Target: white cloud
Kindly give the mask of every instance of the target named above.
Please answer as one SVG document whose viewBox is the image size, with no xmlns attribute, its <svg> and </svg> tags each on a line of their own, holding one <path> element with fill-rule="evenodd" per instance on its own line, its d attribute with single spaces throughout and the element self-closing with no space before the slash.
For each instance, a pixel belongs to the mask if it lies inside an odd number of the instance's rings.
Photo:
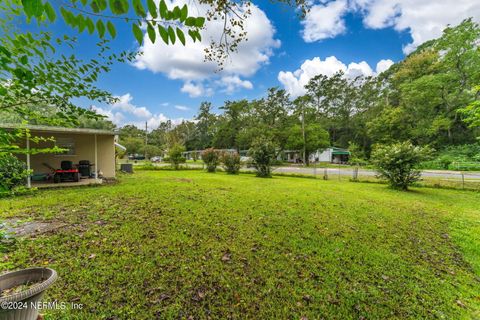
<svg viewBox="0 0 480 320">
<path fill-rule="evenodd" d="M 163 122 L 170 120 L 175 124 L 179 124 L 186 119 L 181 118 L 171 119 L 166 116 L 162 113 L 154 113 L 146 107 L 138 106 L 132 103 L 133 98 L 129 92 L 120 96 L 114 96 L 119 100 L 116 103 L 100 107 L 93 105 L 91 109 L 102 115 L 108 117 L 106 118 L 119 126 L 123 126 L 127 124 L 132 124 L 140 128 L 144 128 L 146 122 L 149 129 L 155 129 Z M 186 107 L 177 105 L 175 108 L 181 110 L 190 110 Z M 185 108 L 187 109 L 180 109 Z"/>
<path fill-rule="evenodd" d="M 413 42 L 404 47 L 404 52 L 408 53 L 412 51 L 419 45 L 424 42 L 440 36 L 444 28 L 448 25 L 456 25 L 466 18 L 472 17 L 479 21 L 480 19 L 480 1 L 472 0 L 444 0 L 440 1 L 418 0 L 359 0 L 354 0 L 353 3 L 364 12 L 364 23 L 367 27 L 376 28 L 394 27 L 398 31 L 408 30 L 412 36 Z"/>
<path fill-rule="evenodd" d="M 106 118 L 116 124 L 122 123 L 124 121 L 125 117 L 121 112 L 114 112 L 111 110 L 93 105 L 92 104 L 91 109 L 99 114 L 108 117 Z"/>
<path fill-rule="evenodd" d="M 175 105 L 174 108 L 178 110 L 185 111 L 191 110 L 190 108 L 182 105 Z"/>
<path fill-rule="evenodd" d="M 383 59 L 378 62 L 376 66 L 376 73 L 379 74 L 389 69 L 394 63 L 392 60 L 388 59 Z"/>
<path fill-rule="evenodd" d="M 404 53 L 410 53 L 419 45 L 424 42 L 439 37 L 447 25 L 456 25 L 466 18 L 471 17 L 480 22 L 480 0 L 442 0 L 438 1 L 426 0 L 349 0 L 348 4 L 343 0 L 335 0 L 323 5 L 314 5 L 311 12 L 307 14 L 304 24 L 303 37 L 306 42 L 318 41 L 327 38 L 331 38 L 346 31 L 344 17 L 346 13 L 351 12 L 363 16 L 363 23 L 367 28 L 378 29 L 392 27 L 398 31 L 408 31 L 414 40 L 410 43 L 404 45 Z"/>
<path fill-rule="evenodd" d="M 181 89 L 181 92 L 186 93 L 188 93 L 190 97 L 194 98 L 197 97 L 206 96 L 210 96 L 214 93 L 212 88 L 205 88 L 203 84 L 200 82 L 196 83 L 196 84 L 191 81 L 187 81 L 189 82 L 185 82 Z"/>
<path fill-rule="evenodd" d="M 236 76 L 224 76 L 218 81 L 217 82 L 220 86 L 225 87 L 223 91 L 229 94 L 230 94 L 241 88 L 246 89 L 251 89 L 253 88 L 253 84 L 249 81 L 240 79 L 240 77 Z"/>
<path fill-rule="evenodd" d="M 226 62 L 223 70 L 216 73 L 218 66 L 214 63 L 204 61 L 205 50 L 212 40 L 219 41 L 223 28 L 223 21 L 206 21 L 206 28 L 202 33 L 202 41 L 194 43 L 189 38 L 185 47 L 178 42 L 174 45 L 166 45 L 158 41 L 153 45 L 146 36 L 143 46 L 139 49 L 144 53 L 138 56 L 133 66 L 143 70 L 149 70 L 155 73 L 162 73 L 171 79 L 176 79 L 185 81 L 181 91 L 195 97 L 212 95 L 218 89 L 231 92 L 240 88 L 246 88 L 245 82 L 242 78 L 253 76 L 261 66 L 268 63 L 274 49 L 280 46 L 280 41 L 274 39 L 275 29 L 263 11 L 256 6 L 251 5 L 251 14 L 244 22 L 248 40 L 241 43 L 238 48 L 238 52 L 232 52 Z M 236 84 L 217 80 L 225 77 L 237 77 L 240 81 Z M 198 4 L 190 7 L 198 10 L 199 14 L 205 13 L 206 5 Z M 184 5 L 184 0 L 175 0 L 174 5 Z M 173 5 L 170 1 L 167 1 L 169 5 Z"/>
<path fill-rule="evenodd" d="M 144 119 L 148 118 L 152 116 L 152 113 L 145 107 L 139 107 L 132 104 L 131 102 L 133 98 L 128 92 L 127 94 L 120 96 L 116 96 L 115 99 L 116 97 L 119 101 L 111 105 L 112 110 L 119 110 L 134 116 L 138 118 L 142 118 Z"/>
<path fill-rule="evenodd" d="M 375 74 L 367 62 L 363 61 L 359 62 L 361 63 L 357 63 L 353 62 L 349 64 L 345 72 L 345 73 L 348 78 L 355 78 L 361 76 L 371 76 Z"/>
<path fill-rule="evenodd" d="M 338 35 L 343 34 L 346 30 L 345 21 L 343 20 L 343 16 L 346 12 L 348 8 L 346 0 L 337 0 L 339 1 L 334 1 L 324 4 L 313 5 L 302 22 L 303 27 L 302 36 L 305 42 L 313 42 L 335 37 Z"/>
<path fill-rule="evenodd" d="M 358 63 L 354 62 L 347 65 L 334 56 L 330 56 L 323 60 L 318 57 L 305 61 L 300 67 L 300 68 L 292 72 L 290 71 L 280 71 L 278 75 L 278 79 L 282 84 L 287 92 L 293 97 L 297 97 L 306 93 L 305 86 L 313 76 L 323 74 L 321 75 L 331 76 L 340 71 L 344 72 L 346 77 L 353 78 L 360 76 L 373 76 L 381 70 L 390 67 L 393 61 L 389 60 L 381 60 L 377 65 L 377 70 L 375 73 L 366 61 L 362 61 Z"/>
</svg>

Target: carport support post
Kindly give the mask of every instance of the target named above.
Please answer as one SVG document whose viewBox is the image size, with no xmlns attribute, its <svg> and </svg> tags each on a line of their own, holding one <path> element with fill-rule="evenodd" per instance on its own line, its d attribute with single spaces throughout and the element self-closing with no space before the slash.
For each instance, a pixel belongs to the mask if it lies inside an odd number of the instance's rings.
<svg viewBox="0 0 480 320">
<path fill-rule="evenodd" d="M 31 178 L 30 171 L 31 167 L 30 158 L 30 147 L 29 134 L 27 131 L 26 138 L 26 148 L 27 152 L 26 155 L 27 169 L 29 173 L 27 179 L 27 187 L 30 188 L 31 188 Z"/>
<path fill-rule="evenodd" d="M 98 178 L 98 166 L 97 147 L 97 136 L 95 133 L 94 138 L 94 145 L 95 149 L 94 156 L 94 169 L 95 167 L 94 175 L 96 181 Z"/>
</svg>

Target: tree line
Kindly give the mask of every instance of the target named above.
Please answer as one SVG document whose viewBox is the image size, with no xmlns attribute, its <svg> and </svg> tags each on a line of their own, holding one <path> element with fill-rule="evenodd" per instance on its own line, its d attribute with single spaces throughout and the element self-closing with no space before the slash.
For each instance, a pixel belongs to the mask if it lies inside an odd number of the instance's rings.
<svg viewBox="0 0 480 320">
<path fill-rule="evenodd" d="M 480 27 L 471 19 L 467 19 L 457 26 L 446 28 L 440 38 L 426 42 L 403 60 L 378 76 L 349 78 L 340 71 L 332 76 L 317 75 L 308 82 L 305 95 L 292 99 L 284 89 L 270 88 L 263 99 L 227 101 L 220 108 L 222 114 L 216 114 L 211 103 L 202 101 L 195 119 L 174 125 L 169 120 L 148 133 L 146 151 L 144 145 L 145 131 L 130 125 L 120 128 L 121 140 L 131 153 L 146 153 L 152 156 L 176 144 L 182 145 L 188 150 L 202 150 L 208 148 L 248 150 L 259 136 L 272 141 L 278 150 L 300 150 L 306 157 L 314 151 L 330 146 L 349 148 L 357 159 L 369 159 L 374 145 L 409 141 L 418 146 L 428 146 L 436 150 L 442 150 L 450 146 L 475 144 L 479 135 L 478 118 L 475 123 L 475 113 L 479 94 L 476 87 L 480 82 L 480 53 L 479 49 Z"/>
</svg>

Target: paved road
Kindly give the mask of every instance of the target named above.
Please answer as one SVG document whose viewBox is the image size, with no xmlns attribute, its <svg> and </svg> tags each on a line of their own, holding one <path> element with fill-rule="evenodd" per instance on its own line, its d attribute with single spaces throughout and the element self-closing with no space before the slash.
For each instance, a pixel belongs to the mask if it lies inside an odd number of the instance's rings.
<svg viewBox="0 0 480 320">
<path fill-rule="evenodd" d="M 454 179 L 461 179 L 462 177 L 461 172 L 453 171 L 446 171 L 426 170 L 422 172 L 422 177 Z M 311 174 L 315 174 L 314 168 L 298 167 L 277 167 L 274 172 L 283 173 Z M 333 176 L 336 175 L 346 175 L 351 176 L 353 173 L 353 169 L 349 168 L 327 168 L 328 174 Z M 480 172 L 464 172 L 465 179 L 480 179 Z M 360 169 L 358 173 L 360 177 L 361 176 L 375 176 L 375 171 L 366 169 Z M 316 168 L 316 175 L 323 175 L 325 168 Z"/>
</svg>

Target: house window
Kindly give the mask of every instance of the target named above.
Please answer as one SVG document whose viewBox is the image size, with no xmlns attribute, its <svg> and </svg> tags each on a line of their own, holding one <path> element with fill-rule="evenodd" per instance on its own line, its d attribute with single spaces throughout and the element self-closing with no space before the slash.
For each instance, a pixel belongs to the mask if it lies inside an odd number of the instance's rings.
<svg viewBox="0 0 480 320">
<path fill-rule="evenodd" d="M 75 142 L 73 138 L 57 138 L 56 141 L 56 146 L 63 149 L 67 149 L 61 153 L 59 154 L 64 155 L 75 155 Z"/>
</svg>

